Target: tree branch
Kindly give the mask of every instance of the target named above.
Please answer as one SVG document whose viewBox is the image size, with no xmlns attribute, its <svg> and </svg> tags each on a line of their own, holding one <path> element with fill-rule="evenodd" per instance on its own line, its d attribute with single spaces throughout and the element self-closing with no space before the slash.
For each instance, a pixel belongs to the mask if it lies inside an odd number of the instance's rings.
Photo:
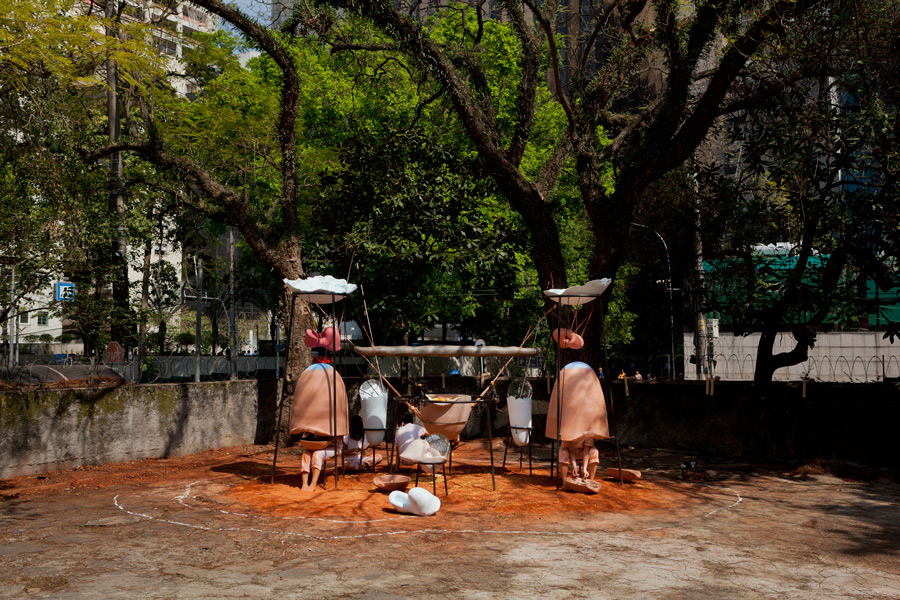
<svg viewBox="0 0 900 600">
<path fill-rule="evenodd" d="M 540 75 L 540 42 L 531 30 L 527 23 L 520 3 L 514 0 L 504 0 L 503 5 L 509 16 L 521 44 L 522 50 L 522 74 L 519 85 L 515 129 L 507 151 L 508 158 L 513 164 L 520 165 L 533 126 L 537 88 Z"/>
<path fill-rule="evenodd" d="M 282 207 L 281 214 L 285 227 L 294 230 L 298 229 L 296 200 L 297 182 L 295 135 L 299 96 L 299 75 L 288 51 L 272 34 L 269 30 L 257 23 L 240 11 L 218 0 L 193 0 L 194 3 L 225 19 L 236 27 L 245 35 L 256 42 L 274 60 L 281 70 L 283 79 L 282 85 L 280 115 L 277 129 L 281 150 Z"/>
<path fill-rule="evenodd" d="M 555 35 L 555 27 L 548 16 L 542 10 L 535 0 L 525 0 L 525 4 L 529 7 L 544 32 L 548 42 L 552 65 L 552 71 L 558 99 L 567 117 L 569 135 L 572 143 L 577 146 L 575 142 L 577 138 L 577 128 L 573 110 L 569 102 L 562 84 L 559 56 L 559 50 L 556 44 Z M 556 2 L 548 2 L 549 13 L 555 17 L 555 10 Z"/>
</svg>

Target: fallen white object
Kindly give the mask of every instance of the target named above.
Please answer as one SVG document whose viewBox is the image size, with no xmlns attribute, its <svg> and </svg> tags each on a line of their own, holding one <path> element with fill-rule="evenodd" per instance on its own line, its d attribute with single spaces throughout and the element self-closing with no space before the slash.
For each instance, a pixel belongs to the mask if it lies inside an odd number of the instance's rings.
<svg viewBox="0 0 900 600">
<path fill-rule="evenodd" d="M 430 516 L 436 513 L 440 508 L 441 504 L 440 499 L 423 488 L 417 487 L 410 490 L 409 494 L 399 491 L 390 492 L 389 501 L 394 508 L 400 512 L 422 516 Z"/>
<path fill-rule="evenodd" d="M 345 280 L 326 275 L 290 280 L 286 279 L 282 280 L 296 293 L 307 295 L 310 302 L 318 304 L 329 304 L 341 300 L 352 293 L 357 289 L 357 285 L 349 283 Z"/>
<path fill-rule="evenodd" d="M 592 301 L 603 293 L 611 283 L 611 278 L 603 278 L 596 280 L 592 280 L 581 286 L 574 286 L 564 289 L 552 289 L 544 290 L 543 294 L 552 300 L 564 305 L 576 305 L 585 304 Z"/>
<path fill-rule="evenodd" d="M 389 495 L 389 502 L 395 509 L 403 513 L 412 513 L 409 497 L 407 493 L 397 490 L 399 491 L 392 491 Z"/>
</svg>

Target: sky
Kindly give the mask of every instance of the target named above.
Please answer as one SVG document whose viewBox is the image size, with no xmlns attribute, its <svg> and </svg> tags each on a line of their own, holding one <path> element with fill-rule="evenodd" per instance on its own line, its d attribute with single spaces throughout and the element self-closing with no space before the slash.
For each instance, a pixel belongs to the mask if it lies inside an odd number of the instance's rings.
<svg viewBox="0 0 900 600">
<path fill-rule="evenodd" d="M 270 8 L 270 0 L 233 0 L 236 5 L 242 10 L 264 23 L 267 23 L 269 19 Z"/>
</svg>

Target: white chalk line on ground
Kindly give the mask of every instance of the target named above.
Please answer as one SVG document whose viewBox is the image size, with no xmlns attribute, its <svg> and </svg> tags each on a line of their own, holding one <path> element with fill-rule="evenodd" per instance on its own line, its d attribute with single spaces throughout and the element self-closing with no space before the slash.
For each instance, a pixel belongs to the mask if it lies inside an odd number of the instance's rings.
<svg viewBox="0 0 900 600">
<path fill-rule="evenodd" d="M 327 540 L 358 539 L 408 534 L 490 534 L 513 535 L 558 536 L 590 536 L 596 532 L 575 531 L 497 530 L 429 528 L 414 530 L 399 530 L 351 535 L 313 535 L 297 532 L 246 527 L 217 527 L 186 523 L 131 511 L 119 503 L 119 494 L 112 499 L 116 508 L 130 515 L 168 524 L 207 531 L 228 532 L 246 532 L 299 537 L 312 540 Z M 185 507 L 192 509 L 201 508 L 210 512 L 217 512 L 231 516 L 251 518 L 271 518 L 258 515 L 248 515 L 241 513 L 232 513 L 222 510 L 217 511 L 204 507 L 198 507 L 185 503 L 184 499 L 189 496 L 191 487 L 205 481 L 201 480 L 189 483 L 184 492 L 174 498 Z M 707 518 L 721 511 L 730 509 L 740 504 L 743 500 L 739 493 L 729 487 L 693 482 L 685 482 L 692 485 L 723 490 L 733 493 L 737 500 L 728 505 L 716 508 L 698 517 Z M 355 525 L 392 520 L 397 519 L 361 520 L 346 520 L 300 517 L 283 517 Z M 677 527 L 692 519 L 685 519 L 680 521 L 662 526 L 641 528 L 637 531 L 650 531 Z M 398 518 L 421 518 L 407 516 Z"/>
<path fill-rule="evenodd" d="M 701 516 L 701 518 L 709 517 L 721 511 L 730 509 L 735 507 L 743 502 L 743 498 L 740 494 L 730 487 L 726 486 L 715 485 L 697 482 L 683 482 L 702 487 L 712 488 L 726 490 L 732 493 L 737 498 L 732 504 L 714 509 Z M 680 526 L 691 519 L 685 519 L 675 523 L 671 523 L 663 526 L 643 528 L 642 531 L 647 531 L 663 529 Z M 663 478 L 648 476 L 647 479 L 656 479 L 660 480 Z"/>
</svg>

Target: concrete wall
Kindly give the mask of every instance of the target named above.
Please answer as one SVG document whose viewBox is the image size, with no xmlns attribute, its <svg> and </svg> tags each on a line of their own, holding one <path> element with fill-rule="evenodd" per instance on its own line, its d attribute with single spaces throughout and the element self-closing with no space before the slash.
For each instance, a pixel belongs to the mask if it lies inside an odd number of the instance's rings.
<svg viewBox="0 0 900 600">
<path fill-rule="evenodd" d="M 830 459 L 849 461 L 872 466 L 900 469 L 900 437 L 896 434 L 900 419 L 900 385 L 881 383 L 863 384 L 807 383 L 805 398 L 801 383 L 777 383 L 765 394 L 760 394 L 751 383 L 739 382 L 717 382 L 712 396 L 706 395 L 705 382 L 646 382 L 629 384 L 628 397 L 622 382 L 615 381 L 612 386 L 621 443 L 642 447 L 674 448 L 709 455 L 759 462 L 788 462 Z"/>
<path fill-rule="evenodd" d="M 612 398 L 606 398 L 615 413 L 620 444 L 638 447 L 673 448 L 708 456 L 755 462 L 800 462 L 818 459 L 858 462 L 865 465 L 900 469 L 900 385 L 888 383 L 852 384 L 807 382 L 805 397 L 802 383 L 776 383 L 763 395 L 750 382 L 716 382 L 712 395 L 707 395 L 705 382 L 630 381 L 627 392 L 623 381 L 612 380 Z M 506 402 L 502 400 L 498 405 L 483 406 L 473 411 L 463 437 L 484 436 L 487 430 L 482 411 L 491 410 L 494 437 L 501 437 L 507 434 Z M 543 442 L 551 381 L 541 378 L 530 380 L 534 391 L 533 414 L 534 439 Z M 441 379 L 426 379 L 422 382 L 435 391 L 478 393 L 478 379 L 458 378 L 446 381 L 446 390 L 441 389 Z M 497 382 L 499 396 L 505 399 L 508 380 Z M 354 385 L 347 380 L 348 394 Z"/>
<path fill-rule="evenodd" d="M 266 441 L 271 437 L 276 383 L 244 380 L 207 383 L 124 386 L 119 388 L 94 390 L 84 389 L 0 393 L 0 477 L 39 473 L 57 469 L 147 458 L 183 455 L 220 447 Z"/>
<path fill-rule="evenodd" d="M 623 381 L 611 382 L 620 444 L 641 447 L 674 448 L 705 455 L 760 462 L 807 461 L 817 459 L 835 459 L 900 469 L 900 385 L 880 383 L 866 384 L 807 383 L 805 398 L 801 383 L 775 383 L 767 394 L 760 395 L 751 383 L 718 381 L 710 397 L 703 382 L 630 382 L 627 395 Z M 130 386 L 109 390 L 71 390 L 0 394 L 0 478 L 94 464 L 187 454 L 230 445 L 269 442 L 274 428 L 275 404 L 279 386 L 275 381 L 246 381 Z M 505 437 L 507 421 L 505 399 L 497 405 L 478 405 L 470 418 L 462 437 L 479 437 L 488 433 L 485 412 L 490 413 L 494 437 Z M 551 381 L 534 378 L 534 438 L 542 442 Z M 479 378 L 423 379 L 424 384 L 436 392 L 478 394 Z M 359 411 L 357 393 L 362 378 L 346 378 L 351 414 Z M 498 380 L 499 396 L 504 399 L 509 380 Z M 400 380 L 390 381 L 399 390 Z"/>
</svg>

